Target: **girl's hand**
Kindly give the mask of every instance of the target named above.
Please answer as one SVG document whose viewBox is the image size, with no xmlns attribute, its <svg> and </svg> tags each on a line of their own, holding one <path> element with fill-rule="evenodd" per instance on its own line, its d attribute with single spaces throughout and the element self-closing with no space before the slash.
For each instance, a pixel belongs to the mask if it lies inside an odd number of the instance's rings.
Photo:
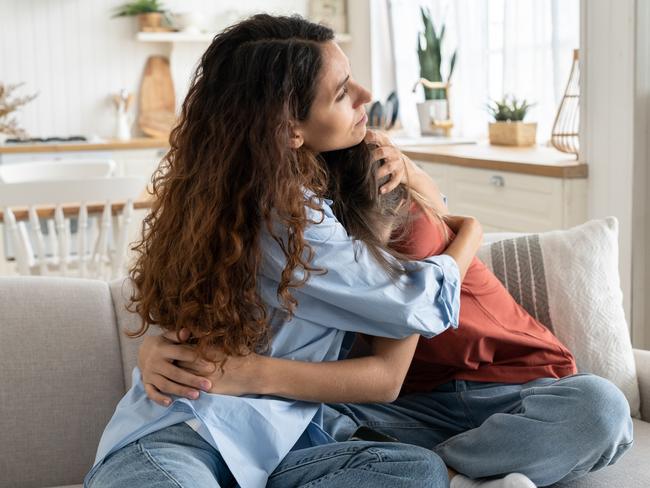
<svg viewBox="0 0 650 488">
<path fill-rule="evenodd" d="M 479 222 L 476 218 L 472 217 L 447 214 L 441 217 L 444 221 L 455 234 L 459 234 L 458 233 L 462 227 L 467 227 L 472 229 L 476 233 L 483 234 L 482 228 Z"/>
<path fill-rule="evenodd" d="M 389 192 L 396 188 L 400 183 L 407 184 L 417 172 L 420 169 L 392 143 L 386 134 L 376 131 L 368 130 L 364 141 L 377 146 L 372 152 L 373 161 L 384 160 L 384 164 L 377 170 L 377 178 L 380 179 L 385 176 L 390 175 L 390 179 L 380 188 L 380 192 L 384 194 Z"/>
<path fill-rule="evenodd" d="M 179 367 L 173 362 L 193 362 L 197 360 L 197 355 L 191 346 L 180 344 L 175 332 L 168 332 L 163 335 L 145 337 L 138 354 L 138 365 L 141 371 L 145 392 L 152 401 L 164 406 L 170 405 L 172 400 L 168 395 L 174 395 L 194 399 L 198 398 L 200 390 L 209 391 L 212 385 L 208 379 L 194 374 Z M 180 338 L 183 342 L 189 338 L 189 332 L 184 328 L 180 333 Z"/>
</svg>

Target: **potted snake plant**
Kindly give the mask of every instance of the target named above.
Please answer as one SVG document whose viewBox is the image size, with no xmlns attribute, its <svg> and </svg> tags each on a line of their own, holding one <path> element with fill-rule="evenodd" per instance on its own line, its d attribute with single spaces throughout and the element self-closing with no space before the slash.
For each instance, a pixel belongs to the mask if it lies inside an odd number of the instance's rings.
<svg viewBox="0 0 650 488">
<path fill-rule="evenodd" d="M 527 100 L 519 101 L 515 96 L 505 96 L 499 101 L 492 100 L 486 108 L 495 120 L 489 124 L 489 139 L 491 144 L 497 145 L 520 146 L 531 146 L 536 144 L 536 137 L 537 123 L 527 123 L 523 121 L 529 110 L 534 104 L 529 104 Z"/>
<path fill-rule="evenodd" d="M 430 10 L 420 7 L 424 31 L 418 32 L 417 49 L 420 66 L 420 80 L 426 80 L 430 82 L 443 82 L 442 69 L 442 45 L 445 33 L 445 24 L 443 23 L 438 34 L 435 29 Z M 417 104 L 421 130 L 423 134 L 432 134 L 431 120 L 449 120 L 448 102 L 445 88 L 428 88 L 423 84 L 425 101 Z M 446 81 L 448 84 L 454 71 L 457 53 L 455 50 L 450 59 L 448 74 Z"/>
</svg>

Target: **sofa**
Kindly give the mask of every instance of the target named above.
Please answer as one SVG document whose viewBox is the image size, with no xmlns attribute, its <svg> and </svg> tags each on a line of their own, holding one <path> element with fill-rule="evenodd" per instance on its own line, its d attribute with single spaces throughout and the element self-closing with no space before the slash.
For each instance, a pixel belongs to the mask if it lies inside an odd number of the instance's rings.
<svg viewBox="0 0 650 488">
<path fill-rule="evenodd" d="M 117 403 L 130 385 L 130 375 L 135 363 L 139 340 L 129 338 L 121 332 L 125 328 L 132 329 L 137 323 L 137 317 L 125 309 L 126 299 L 122 281 L 107 283 L 99 281 L 48 277 L 1 277 L 0 285 L 0 430 L 3 441 L 0 445 L 0 487 L 22 488 L 33 487 L 78 486 L 92 464 L 99 438 Z M 634 350 L 641 392 L 641 419 L 634 419 L 635 444 L 619 463 L 571 483 L 556 485 L 566 487 L 646 488 L 650 486 L 650 395 L 650 351 Z"/>
</svg>

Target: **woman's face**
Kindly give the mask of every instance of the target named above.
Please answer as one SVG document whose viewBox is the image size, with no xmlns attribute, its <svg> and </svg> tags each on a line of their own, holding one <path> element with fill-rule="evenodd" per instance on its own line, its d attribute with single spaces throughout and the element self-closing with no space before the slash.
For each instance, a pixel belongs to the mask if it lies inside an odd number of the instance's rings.
<svg viewBox="0 0 650 488">
<path fill-rule="evenodd" d="M 371 100 L 370 93 L 364 88 L 353 80 L 350 71 L 349 59 L 335 42 L 331 41 L 322 45 L 323 63 L 317 85 L 315 98 L 307 119 L 298 123 L 295 129 L 296 139 L 296 146 L 303 144 L 307 148 L 317 153 L 355 146 L 363 140 L 366 134 L 366 124 L 367 118 L 364 105 Z"/>
</svg>

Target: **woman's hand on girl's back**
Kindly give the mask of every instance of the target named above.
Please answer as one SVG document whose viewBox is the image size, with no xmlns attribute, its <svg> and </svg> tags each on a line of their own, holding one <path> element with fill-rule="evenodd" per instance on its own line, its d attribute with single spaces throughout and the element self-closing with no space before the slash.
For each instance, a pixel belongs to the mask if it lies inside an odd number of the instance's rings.
<svg viewBox="0 0 650 488">
<path fill-rule="evenodd" d="M 146 394 L 150 399 L 163 406 L 169 405 L 172 399 L 168 395 L 181 396 L 190 399 L 198 398 L 200 390 L 212 393 L 236 396 L 247 394 L 261 393 L 262 385 L 258 384 L 263 376 L 261 372 L 264 357 L 253 353 L 245 356 L 229 356 L 221 369 L 220 363 L 225 357 L 221 351 L 215 348 L 210 351 L 211 361 L 199 358 L 193 346 L 182 344 L 178 340 L 185 341 L 190 337 L 187 329 L 182 329 L 177 337 L 175 331 L 156 336 L 146 336 L 139 350 L 138 361 Z"/>
</svg>

